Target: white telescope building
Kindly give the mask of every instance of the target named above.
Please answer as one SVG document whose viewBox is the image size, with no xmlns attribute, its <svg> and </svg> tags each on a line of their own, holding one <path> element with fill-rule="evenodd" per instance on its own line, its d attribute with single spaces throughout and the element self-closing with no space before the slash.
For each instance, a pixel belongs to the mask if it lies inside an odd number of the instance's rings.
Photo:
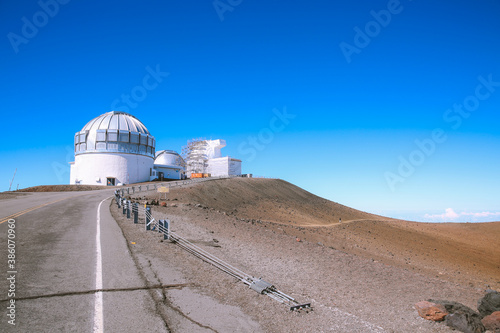
<svg viewBox="0 0 500 333">
<path fill-rule="evenodd" d="M 184 179 L 185 175 L 185 167 L 186 165 L 183 158 L 176 152 L 172 150 L 163 150 L 157 152 L 155 157 L 154 164 L 154 170 L 152 171 L 151 180 L 157 179 L 161 180 L 166 179 Z"/>
<path fill-rule="evenodd" d="M 123 112 L 111 111 L 93 119 L 84 126 L 81 131 L 75 133 L 75 161 L 71 163 L 70 184 L 103 185 L 117 185 L 149 181 L 154 166 L 155 140 L 141 121 L 129 114 Z"/>
<path fill-rule="evenodd" d="M 185 156 L 186 166 L 186 173 L 189 178 L 194 173 L 208 173 L 213 177 L 233 175 L 241 175 L 241 165 L 242 161 L 228 156 L 223 157 L 220 150 L 226 146 L 225 140 L 214 140 L 194 139 L 188 142 L 188 145 L 183 148 L 183 155 Z"/>
<path fill-rule="evenodd" d="M 171 179 L 183 179 L 195 172 L 207 173 L 216 176 L 241 175 L 241 160 L 221 156 L 221 150 L 226 144 L 224 140 L 191 140 L 185 148 L 186 160 L 173 150 L 167 150 L 155 151 L 155 139 L 142 122 L 135 117 L 127 113 L 118 111 L 111 111 L 94 118 L 75 134 L 74 143 L 75 161 L 70 163 L 70 184 L 76 184 L 113 186 L 158 180 Z"/>
</svg>

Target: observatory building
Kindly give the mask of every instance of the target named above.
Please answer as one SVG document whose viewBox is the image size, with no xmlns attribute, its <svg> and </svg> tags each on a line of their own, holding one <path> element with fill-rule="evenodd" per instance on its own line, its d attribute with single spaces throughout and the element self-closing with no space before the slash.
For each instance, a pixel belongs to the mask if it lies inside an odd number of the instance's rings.
<svg viewBox="0 0 500 333">
<path fill-rule="evenodd" d="M 186 165 L 183 158 L 176 152 L 172 150 L 163 150 L 156 153 L 154 164 L 154 170 L 152 171 L 151 180 L 157 179 L 161 180 L 166 179 L 180 179 L 184 178 Z"/>
<path fill-rule="evenodd" d="M 75 134 L 74 143 L 75 161 L 70 163 L 70 184 L 101 185 L 111 186 L 167 179 L 183 179 L 195 172 L 198 172 L 213 176 L 241 175 L 241 160 L 221 156 L 220 150 L 226 145 L 225 140 L 192 140 L 184 150 L 184 158 L 172 150 L 155 151 L 155 139 L 141 121 L 128 113 L 117 111 L 112 111 L 94 118 Z"/>
<path fill-rule="evenodd" d="M 125 184 L 149 181 L 154 164 L 155 148 L 155 140 L 143 123 L 133 116 L 124 112 L 112 111 L 95 118 L 86 124 L 80 131 L 75 134 L 75 161 L 70 164 L 70 184 L 103 185 L 112 185 Z"/>
<path fill-rule="evenodd" d="M 232 158 L 227 156 L 222 158 L 221 153 L 221 149 L 226 146 L 225 140 L 211 140 L 195 139 L 187 142 L 189 143 L 183 149 L 183 155 L 185 156 L 186 164 L 186 172 L 188 177 L 190 177 L 194 174 L 209 174 L 213 177 L 236 175 L 241 175 L 241 160 Z"/>
</svg>

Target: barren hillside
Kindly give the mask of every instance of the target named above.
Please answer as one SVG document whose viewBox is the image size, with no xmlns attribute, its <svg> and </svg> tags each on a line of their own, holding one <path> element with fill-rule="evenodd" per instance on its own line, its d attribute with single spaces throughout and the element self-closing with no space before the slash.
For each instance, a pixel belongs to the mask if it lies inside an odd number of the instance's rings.
<svg viewBox="0 0 500 333">
<path fill-rule="evenodd" d="M 209 181 L 185 188 L 171 190 L 167 200 L 190 205 L 199 205 L 216 213 L 231 216 L 240 221 L 257 223 L 269 229 L 295 237 L 301 240 L 336 249 L 378 261 L 429 275 L 483 288 L 487 285 L 500 288 L 500 250 L 499 243 L 500 235 L 500 222 L 488 223 L 450 223 L 436 224 L 411 222 L 391 219 L 356 210 L 314 195 L 285 181 L 270 179 L 252 179 L 238 178 L 234 179 Z"/>
<path fill-rule="evenodd" d="M 343 222 L 356 220 L 373 219 L 385 219 L 385 218 L 353 209 L 317 196 L 283 180 L 271 179 L 258 179 L 236 178 L 235 179 L 217 180 L 202 183 L 194 187 L 182 190 L 179 194 L 181 199 L 187 202 L 196 202 L 214 209 L 243 218 L 257 219 L 274 222 L 308 226 L 314 225 L 321 226 L 337 224 L 340 217 Z"/>
</svg>

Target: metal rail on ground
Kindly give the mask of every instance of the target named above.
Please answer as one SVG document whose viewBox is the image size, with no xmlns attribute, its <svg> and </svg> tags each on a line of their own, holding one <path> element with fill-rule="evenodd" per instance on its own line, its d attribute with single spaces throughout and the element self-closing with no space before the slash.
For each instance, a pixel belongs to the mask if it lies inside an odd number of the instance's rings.
<svg viewBox="0 0 500 333">
<path fill-rule="evenodd" d="M 166 220 L 156 220 L 153 216 L 150 208 L 137 205 L 123 198 L 125 190 L 115 190 L 115 200 L 119 207 L 123 206 L 123 212 L 129 219 L 132 213 L 136 222 L 139 212 L 143 212 L 146 223 L 146 230 L 157 230 L 163 234 L 165 239 L 169 240 L 187 252 L 197 257 L 245 284 L 251 289 L 261 294 L 266 295 L 279 302 L 288 305 L 291 311 L 311 308 L 311 303 L 300 304 L 295 299 L 279 290 L 272 284 L 242 271 L 190 242 L 186 239 L 175 233 L 170 231 L 170 221 Z M 182 181 L 182 183 L 173 186 L 181 186 L 190 183 L 196 183 L 204 180 L 197 179 L 192 181 Z M 143 190 L 141 185 L 138 190 Z M 155 184 L 154 189 L 158 188 Z M 147 190 L 150 190 L 148 185 Z"/>
</svg>

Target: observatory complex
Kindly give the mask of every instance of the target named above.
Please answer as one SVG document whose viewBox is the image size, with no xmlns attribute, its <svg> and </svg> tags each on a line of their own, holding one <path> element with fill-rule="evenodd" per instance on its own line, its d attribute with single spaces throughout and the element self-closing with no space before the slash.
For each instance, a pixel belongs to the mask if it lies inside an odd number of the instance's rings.
<svg viewBox="0 0 500 333">
<path fill-rule="evenodd" d="M 241 160 L 228 157 L 221 157 L 221 149 L 226 146 L 226 142 L 223 140 L 211 140 L 195 139 L 188 142 L 187 146 L 184 147 L 182 152 L 186 159 L 186 172 L 188 177 L 191 177 L 193 173 L 207 173 L 214 177 L 230 175 L 241 175 Z"/>
<path fill-rule="evenodd" d="M 183 157 L 173 150 L 164 150 L 156 151 L 156 141 L 143 123 L 134 116 L 124 112 L 116 111 L 111 111 L 97 117 L 88 122 L 80 131 L 75 134 L 74 143 L 75 161 L 70 163 L 70 184 L 76 184 L 112 186 L 157 180 L 172 179 L 183 179 L 189 177 L 194 173 L 209 176 L 218 176 L 241 175 L 241 160 L 234 159 L 229 157 L 222 157 L 221 150 L 226 144 L 224 140 L 191 140 L 183 150 Z"/>
</svg>

